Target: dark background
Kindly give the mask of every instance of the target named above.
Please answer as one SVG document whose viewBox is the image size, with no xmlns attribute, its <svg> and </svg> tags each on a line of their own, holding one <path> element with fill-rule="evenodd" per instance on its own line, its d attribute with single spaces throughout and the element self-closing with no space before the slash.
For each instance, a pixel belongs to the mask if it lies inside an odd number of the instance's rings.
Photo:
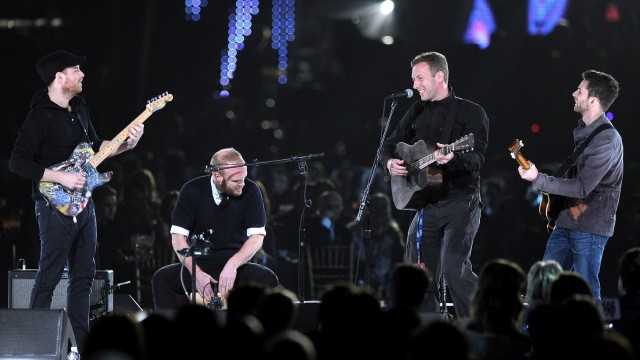
<svg viewBox="0 0 640 360">
<path fill-rule="evenodd" d="M 220 52 L 227 44 L 227 17 L 234 1 L 211 1 L 203 10 L 200 22 L 185 21 L 183 1 L 49 1 L 17 0 L 0 3 L 0 20 L 61 19 L 62 26 L 7 26 L 7 22 L 0 23 L 0 171 L 2 207 L 9 211 L 29 202 L 29 183 L 9 173 L 6 163 L 18 130 L 27 113 L 33 91 L 44 87 L 35 70 L 35 63 L 42 55 L 60 48 L 88 57 L 81 69 L 86 73 L 82 94 L 89 104 L 95 126 L 102 137 L 109 140 L 145 109 L 145 101 L 166 91 L 174 95 L 174 100 L 147 121 L 143 139 L 134 151 L 143 163 L 154 162 L 181 170 L 159 181 L 160 191 L 178 188 L 186 180 L 200 174 L 215 150 L 233 145 L 248 159 L 262 161 L 323 152 L 322 162 L 327 170 L 340 166 L 371 166 L 379 143 L 383 120 L 390 114 L 384 96 L 412 87 L 409 62 L 417 53 L 434 50 L 444 53 L 449 60 L 450 82 L 457 94 L 483 105 L 492 121 L 483 183 L 502 183 L 495 196 L 489 193 L 482 199 L 497 211 L 483 219 L 474 252 L 474 265 L 477 269 L 488 259 L 499 256 L 515 259 L 525 270 L 542 256 L 547 235 L 535 204 L 528 204 L 526 183 L 517 176 L 517 165 L 507 150 L 516 137 L 524 141 L 523 154 L 540 167 L 562 161 L 572 150 L 572 129 L 578 124 L 571 95 L 581 81 L 580 72 L 592 68 L 611 73 L 621 84 L 621 94 L 610 110 L 615 116 L 613 123 L 623 136 L 626 159 L 625 177 L 616 233 L 609 241 L 602 266 L 603 296 L 616 296 L 616 260 L 626 248 L 638 245 L 637 162 L 634 157 L 640 143 L 635 122 L 640 109 L 637 66 L 640 53 L 639 1 L 571 1 L 565 22 L 546 37 L 532 37 L 526 34 L 526 1 L 489 0 L 498 26 L 486 50 L 461 42 L 472 1 L 450 0 L 409 0 L 396 2 L 394 34 L 397 42 L 390 46 L 364 36 L 352 16 L 372 1 L 296 1 L 296 40 L 289 44 L 289 83 L 280 86 L 274 77 L 277 55 L 270 45 L 271 2 L 262 1 L 252 31 L 238 57 L 238 68 L 227 99 L 219 99 Z M 608 3 L 618 4 L 620 22 L 606 22 L 604 15 Z M 411 101 L 402 99 L 391 122 L 399 120 Z M 4 235 L 16 225 L 15 216 L 5 214 Z M 168 149 L 184 153 L 181 164 L 172 163 Z M 405 224 L 411 213 L 397 212 L 397 219 Z M 531 132 L 533 123 L 540 125 L 540 132 Z M 115 173 L 114 184 L 126 175 Z M 110 169 L 106 160 L 101 171 Z M 270 98 L 275 106 L 266 106 Z"/>
</svg>

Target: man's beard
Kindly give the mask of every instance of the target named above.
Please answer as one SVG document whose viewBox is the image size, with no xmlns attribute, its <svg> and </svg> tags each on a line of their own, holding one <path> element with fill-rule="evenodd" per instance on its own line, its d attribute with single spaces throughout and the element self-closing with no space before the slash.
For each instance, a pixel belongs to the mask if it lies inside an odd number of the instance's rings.
<svg viewBox="0 0 640 360">
<path fill-rule="evenodd" d="M 78 84 L 74 84 L 71 86 L 70 86 L 66 84 L 62 87 L 63 94 L 67 95 L 74 96 L 78 94 L 82 91 L 82 86 Z"/>
</svg>

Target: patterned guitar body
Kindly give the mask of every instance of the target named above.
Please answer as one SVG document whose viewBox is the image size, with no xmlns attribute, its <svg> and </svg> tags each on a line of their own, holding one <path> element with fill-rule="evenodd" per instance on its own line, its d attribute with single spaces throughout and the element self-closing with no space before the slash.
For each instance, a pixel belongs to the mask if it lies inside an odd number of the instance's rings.
<svg viewBox="0 0 640 360">
<path fill-rule="evenodd" d="M 93 189 L 110 181 L 112 177 L 112 171 L 100 174 L 88 161 L 94 156 L 94 152 L 88 143 L 80 143 L 74 150 L 72 154 L 68 160 L 50 167 L 51 170 L 77 173 L 86 172 L 86 181 L 84 187 L 79 190 L 73 190 L 65 187 L 57 183 L 42 181 L 39 184 L 39 191 L 55 208 L 63 214 L 69 216 L 76 216 L 85 209 Z"/>
<path fill-rule="evenodd" d="M 57 183 L 44 181 L 39 181 L 39 191 L 59 212 L 67 216 L 75 217 L 84 210 L 92 193 L 93 189 L 108 182 L 112 177 L 112 172 L 100 173 L 95 169 L 105 159 L 117 150 L 117 149 L 129 136 L 128 127 L 124 129 L 96 154 L 88 143 L 84 142 L 77 145 L 68 160 L 50 167 L 51 170 L 86 174 L 86 181 L 84 187 L 79 190 L 72 190 Z M 135 123 L 142 124 L 155 112 L 163 108 L 167 102 L 172 101 L 173 95 L 167 93 L 153 99 L 148 102 L 143 112 L 131 122 L 129 127 Z"/>
</svg>

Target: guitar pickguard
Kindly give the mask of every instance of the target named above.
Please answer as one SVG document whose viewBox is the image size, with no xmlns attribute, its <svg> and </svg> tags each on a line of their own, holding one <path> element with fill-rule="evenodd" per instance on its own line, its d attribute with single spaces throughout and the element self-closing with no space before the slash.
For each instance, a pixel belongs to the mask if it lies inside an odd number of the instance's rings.
<svg viewBox="0 0 640 360">
<path fill-rule="evenodd" d="M 50 167 L 52 170 L 76 173 L 86 172 L 86 178 L 85 186 L 79 190 L 73 190 L 65 187 L 57 183 L 42 181 L 39 184 L 39 191 L 55 208 L 63 214 L 69 216 L 75 216 L 84 210 L 94 188 L 108 182 L 112 176 L 112 172 L 101 174 L 88 162 L 94 154 L 92 149 L 88 143 L 80 143 L 74 150 L 72 154 L 68 160 Z"/>
</svg>

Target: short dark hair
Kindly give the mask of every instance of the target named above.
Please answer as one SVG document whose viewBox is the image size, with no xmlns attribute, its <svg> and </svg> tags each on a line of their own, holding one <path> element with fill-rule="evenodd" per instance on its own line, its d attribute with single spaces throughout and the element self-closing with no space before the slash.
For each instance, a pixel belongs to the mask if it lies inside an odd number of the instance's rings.
<svg viewBox="0 0 640 360">
<path fill-rule="evenodd" d="M 582 73 L 582 78 L 588 82 L 587 87 L 589 95 L 599 99 L 602 108 L 605 112 L 617 98 L 619 91 L 619 83 L 611 75 L 595 70 L 587 70 Z"/>
<path fill-rule="evenodd" d="M 448 63 L 446 58 L 443 54 L 436 52 L 425 52 L 416 56 L 411 62 L 412 69 L 416 64 L 423 62 L 428 63 L 430 67 L 433 75 L 439 71 L 442 71 L 444 75 L 444 80 L 447 84 L 449 79 L 449 74 Z"/>
</svg>

